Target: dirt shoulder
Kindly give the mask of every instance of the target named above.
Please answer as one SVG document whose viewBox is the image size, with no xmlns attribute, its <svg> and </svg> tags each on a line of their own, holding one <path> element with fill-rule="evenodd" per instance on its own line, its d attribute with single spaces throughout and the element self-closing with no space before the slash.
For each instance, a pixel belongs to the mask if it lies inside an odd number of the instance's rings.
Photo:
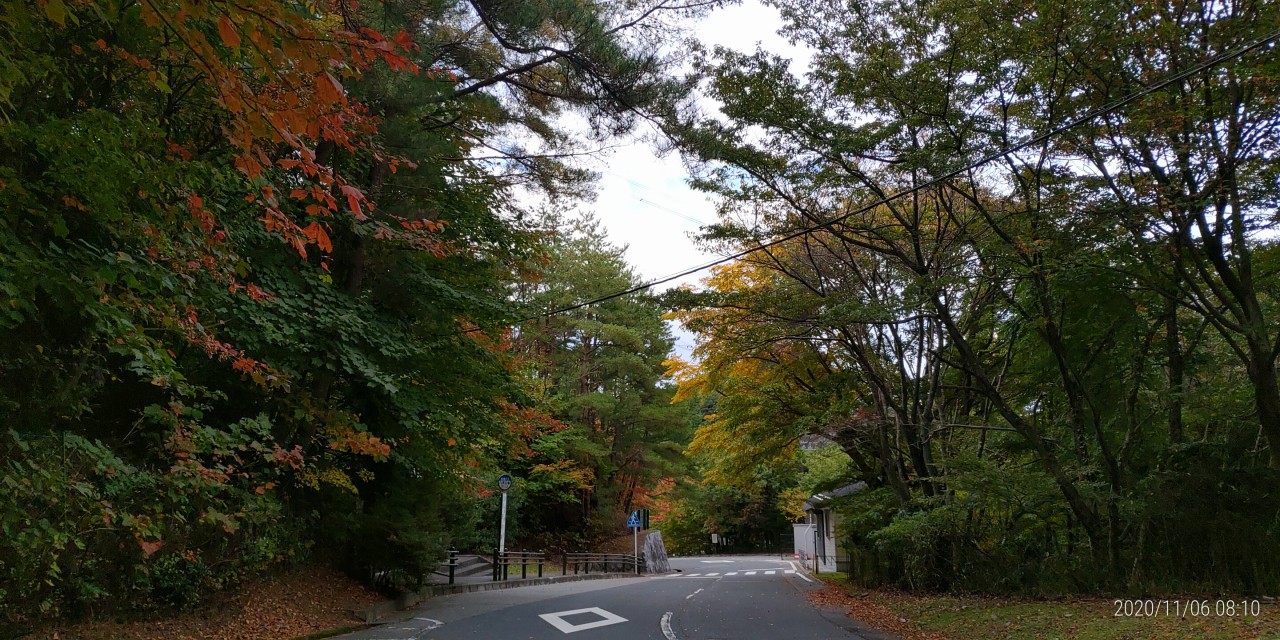
<svg viewBox="0 0 1280 640">
<path fill-rule="evenodd" d="M 386 598 L 331 569 L 320 566 L 295 569 L 247 583 L 235 591 L 219 597 L 191 612 L 159 620 L 125 622 L 97 621 L 44 629 L 29 637 L 52 640 L 74 639 L 93 640 L 121 639 L 136 640 L 287 640 L 361 623 L 351 615 L 351 610 L 372 604 Z"/>
<path fill-rule="evenodd" d="M 859 588 L 826 577 L 827 587 L 811 595 L 816 604 L 841 606 L 853 617 L 871 626 L 897 634 L 906 640 L 1066 639 L 1075 640 L 1253 640 L 1280 638 L 1280 611 L 1274 603 L 1259 602 L 1257 616 L 1247 615 L 1244 608 L 1253 606 L 1248 598 L 1197 597 L 1197 603 L 1207 603 L 1208 615 L 1176 615 L 1176 601 L 1186 608 L 1192 597 L 1151 599 L 1146 612 L 1159 611 L 1149 616 L 1125 615 L 1122 601 L 1120 616 L 1116 616 L 1117 599 L 1092 597 L 1046 600 L 970 596 L 910 594 L 892 590 Z M 1217 615 L 1220 600 L 1222 615 Z M 1194 611 L 1203 611 L 1198 604 Z"/>
</svg>

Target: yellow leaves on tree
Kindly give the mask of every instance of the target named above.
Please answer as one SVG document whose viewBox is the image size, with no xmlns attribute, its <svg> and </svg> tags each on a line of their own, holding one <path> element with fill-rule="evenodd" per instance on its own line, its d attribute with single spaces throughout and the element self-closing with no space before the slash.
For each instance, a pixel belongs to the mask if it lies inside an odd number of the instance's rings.
<svg viewBox="0 0 1280 640">
<path fill-rule="evenodd" d="M 344 451 L 360 455 L 370 456 L 379 461 L 384 460 L 391 455 L 391 446 L 375 436 L 364 431 L 358 431 L 347 425 L 341 425 L 333 428 L 331 432 L 332 439 L 329 444 L 329 448 L 336 451 Z"/>
<path fill-rule="evenodd" d="M 580 490 L 592 490 L 595 477 L 594 470 L 588 467 L 584 467 L 572 460 L 562 460 L 548 464 L 536 464 L 531 469 L 531 476 L 540 481 Z"/>
</svg>

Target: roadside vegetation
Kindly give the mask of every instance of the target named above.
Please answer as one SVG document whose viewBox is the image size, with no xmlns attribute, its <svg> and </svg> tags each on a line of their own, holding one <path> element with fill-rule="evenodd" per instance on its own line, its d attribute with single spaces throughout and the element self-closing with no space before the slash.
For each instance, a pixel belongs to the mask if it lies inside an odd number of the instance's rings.
<svg viewBox="0 0 1280 640">
<path fill-rule="evenodd" d="M 790 514 L 812 493 L 863 480 L 868 488 L 841 500 L 838 539 L 857 584 L 907 589 L 1035 595 L 1078 593 L 1160 594 L 1211 591 L 1233 597 L 1280 592 L 1280 516 L 1280 392 L 1275 371 L 1280 342 L 1277 146 L 1280 140 L 1276 5 L 1263 2 L 862 2 L 853 4 L 777 1 L 783 32 L 813 52 L 806 66 L 766 52 L 703 51 L 697 64 L 703 89 L 722 104 L 723 117 L 685 117 L 674 130 L 693 161 L 696 185 L 719 198 L 722 216 L 702 237 L 707 246 L 729 257 L 696 288 L 670 295 L 674 317 L 699 336 L 691 362 L 672 362 L 680 394 L 707 414 L 689 449 L 702 474 L 676 491 L 676 512 L 698 514 L 691 541 L 713 532 L 740 540 L 760 522 Z M 811 462 L 799 443 L 817 437 L 844 454 L 842 474 L 802 480 Z"/>
<path fill-rule="evenodd" d="M 818 606 L 838 607 L 856 618 L 881 629 L 888 630 L 907 640 L 939 640 L 947 638 L 974 640 L 1021 638 L 1044 640 L 1212 640 L 1265 639 L 1280 636 L 1280 618 L 1273 602 L 1262 604 L 1261 615 L 1117 617 L 1115 599 L 1092 596 L 1070 596 L 1054 598 L 1013 598 L 971 594 L 959 595 L 936 595 L 885 589 L 865 589 L 849 582 L 843 573 L 823 577 L 829 588 L 813 594 L 810 599 Z M 1200 596 L 1211 604 L 1220 599 L 1213 596 Z M 1185 603 L 1193 597 L 1184 595 L 1180 600 Z"/>
<path fill-rule="evenodd" d="M 662 379 L 671 339 L 656 302 L 641 295 L 531 323 L 523 320 L 638 281 L 591 220 L 583 211 L 592 176 L 573 162 L 654 110 L 671 111 L 685 92 L 671 76 L 667 42 L 699 11 L 660 1 L 649 5 L 487 2 L 44 0 L 0 7 L 0 562 L 0 636 L 54 620 L 157 614 L 187 609 L 260 574 L 298 563 L 329 564 L 387 591 L 413 587 L 453 548 L 488 552 L 497 540 L 496 476 L 515 475 L 507 541 L 550 550 L 582 547 L 613 530 L 662 478 L 679 468 L 692 424 Z M 592 124 L 593 140 L 569 136 L 558 119 L 570 113 Z"/>
</svg>

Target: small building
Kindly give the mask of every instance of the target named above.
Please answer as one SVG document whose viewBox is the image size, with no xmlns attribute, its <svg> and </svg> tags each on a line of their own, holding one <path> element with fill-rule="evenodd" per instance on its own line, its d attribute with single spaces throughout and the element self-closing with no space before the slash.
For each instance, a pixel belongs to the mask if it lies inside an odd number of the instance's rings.
<svg viewBox="0 0 1280 640">
<path fill-rule="evenodd" d="M 835 499 L 851 495 L 866 488 L 866 483 L 860 481 L 826 492 L 816 494 L 808 498 L 803 506 L 806 513 L 806 522 L 793 524 L 794 547 L 797 555 L 815 573 L 849 571 L 849 558 L 846 550 L 839 546 L 837 533 L 840 527 L 840 518 L 834 509 Z"/>
</svg>

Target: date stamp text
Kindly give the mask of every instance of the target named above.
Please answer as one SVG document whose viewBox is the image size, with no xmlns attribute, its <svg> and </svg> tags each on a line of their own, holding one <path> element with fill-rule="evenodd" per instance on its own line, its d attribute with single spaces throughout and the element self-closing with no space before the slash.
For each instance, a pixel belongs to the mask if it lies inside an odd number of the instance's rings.
<svg viewBox="0 0 1280 640">
<path fill-rule="evenodd" d="M 1115 608 L 1114 617 L 1188 617 L 1193 618 L 1216 617 L 1258 617 L 1262 610 L 1262 604 L 1259 600 L 1247 599 L 1193 599 L 1189 600 L 1139 599 L 1115 599 L 1114 604 Z"/>
</svg>

